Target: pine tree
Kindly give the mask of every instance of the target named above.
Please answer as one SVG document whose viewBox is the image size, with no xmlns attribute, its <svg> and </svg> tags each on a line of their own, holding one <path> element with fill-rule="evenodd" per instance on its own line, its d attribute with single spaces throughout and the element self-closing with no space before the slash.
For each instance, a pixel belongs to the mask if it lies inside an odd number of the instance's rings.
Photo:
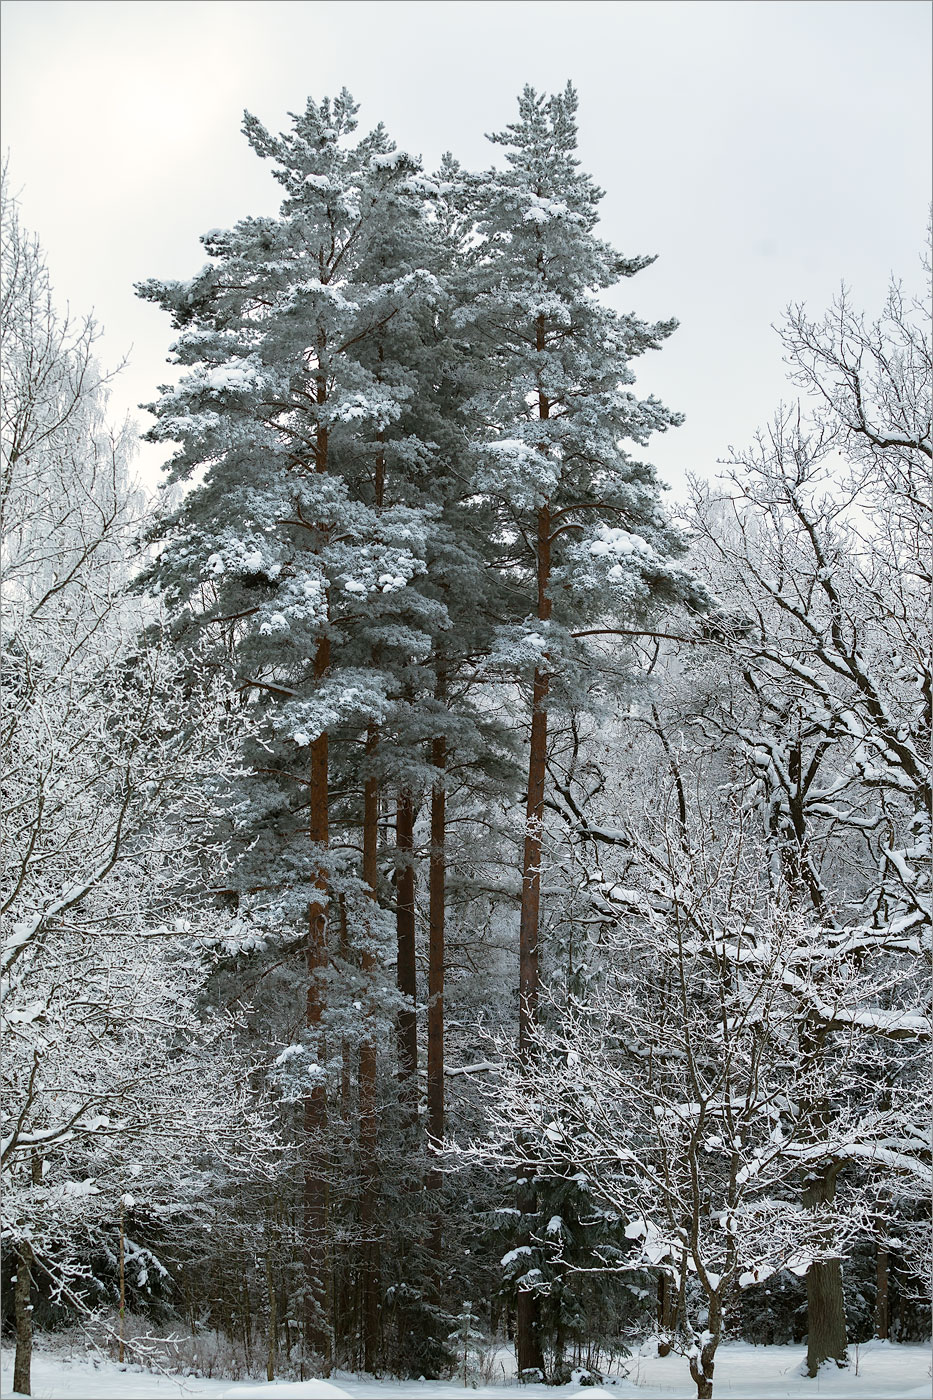
<svg viewBox="0 0 933 1400">
<path fill-rule="evenodd" d="M 254 715 L 248 774 L 231 822 L 240 891 L 275 891 L 262 914 L 270 936 L 285 954 L 303 945 L 306 967 L 305 1030 L 286 1059 L 289 1085 L 304 1101 L 307 1343 L 327 1358 L 332 1354 L 327 1164 L 329 1035 L 353 1030 L 352 965 L 358 967 L 356 1037 L 361 1052 L 362 1176 L 371 1179 L 374 1112 L 373 1046 L 390 1005 L 378 989 L 386 926 L 376 903 L 372 844 L 378 803 L 371 767 L 376 735 L 392 710 L 394 674 L 382 657 L 407 645 L 396 597 L 424 567 L 424 512 L 384 500 L 385 437 L 411 390 L 385 367 L 386 331 L 413 317 L 437 295 L 436 278 L 416 260 L 407 264 L 391 226 L 406 223 L 410 254 L 426 201 L 410 157 L 395 151 L 382 128 L 352 146 L 356 107 L 344 92 L 292 118 L 292 131 L 275 139 L 249 114 L 243 127 L 256 153 L 271 160 L 287 194 L 279 219 L 246 219 L 230 231 L 213 230 L 203 240 L 213 262 L 190 283 L 145 283 L 139 292 L 169 309 L 181 334 L 174 348 L 187 373 L 157 403 L 153 440 L 182 442 L 172 462 L 172 480 L 204 476 L 162 528 L 167 545 L 153 574 L 175 606 L 175 629 L 214 636 L 214 655 Z M 344 763 L 364 753 L 366 853 L 362 880 L 329 846 L 334 822 L 359 819 L 347 807 L 333 808 L 332 740 L 340 740 Z M 328 914 L 339 905 L 345 941 L 328 934 Z M 364 1212 L 372 1213 L 371 1184 L 364 1188 Z"/>
<path fill-rule="evenodd" d="M 498 564 L 511 590 L 513 624 L 500 635 L 501 655 L 518 674 L 532 670 L 519 952 L 519 1045 L 529 1055 L 539 996 L 541 895 L 549 709 L 565 695 L 573 674 L 586 675 L 584 639 L 604 631 L 633 629 L 652 602 L 688 586 L 670 557 L 680 547 L 659 506 L 660 487 L 652 467 L 631 457 L 621 443 L 644 445 L 650 433 L 681 421 L 653 398 L 638 400 L 631 390 L 633 357 L 658 346 L 676 327 L 671 321 L 650 325 L 611 310 L 598 299 L 605 289 L 649 265 L 651 258 L 624 258 L 594 236 L 600 191 L 577 167 L 576 93 L 569 84 L 563 93 L 546 98 L 527 86 L 519 100 L 519 121 L 489 139 L 504 147 L 509 169 L 485 172 L 477 189 L 479 239 L 474 258 L 475 296 L 462 313 L 489 370 L 486 384 L 474 399 L 478 464 L 473 478 L 500 549 Z M 543 1371 L 543 1352 L 538 1334 L 536 1294 L 518 1284 L 519 1372 Z M 534 1215 L 533 1191 L 524 1191 L 524 1210 Z"/>
</svg>

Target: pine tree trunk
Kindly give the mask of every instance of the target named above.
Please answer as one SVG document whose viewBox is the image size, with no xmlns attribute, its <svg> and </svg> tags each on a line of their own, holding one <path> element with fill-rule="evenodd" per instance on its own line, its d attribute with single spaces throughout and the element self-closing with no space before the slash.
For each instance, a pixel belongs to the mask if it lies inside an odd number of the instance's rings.
<svg viewBox="0 0 933 1400">
<path fill-rule="evenodd" d="M 413 859 L 415 808 L 411 792 L 405 788 L 398 794 L 397 809 L 396 842 L 399 860 L 396 891 L 397 899 L 396 929 L 397 933 L 397 983 L 399 990 L 409 1003 L 399 1012 L 397 1029 L 398 1069 L 404 1118 L 410 1127 L 417 1122 L 417 1024 L 416 1011 L 415 876 Z"/>
<path fill-rule="evenodd" d="M 13 1390 L 25 1395 L 31 1395 L 31 1363 L 33 1339 L 32 1284 L 32 1265 L 33 1253 L 30 1245 L 23 1240 L 17 1248 L 17 1267 L 14 1302 L 16 1343 L 14 1365 Z"/>
<path fill-rule="evenodd" d="M 363 1364 L 366 1372 L 376 1372 L 378 1344 L 380 1252 L 376 1226 L 376 1210 L 378 1175 L 377 1148 L 378 1129 L 377 1106 L 377 1053 L 373 1035 L 364 1033 L 360 1051 L 359 1076 L 359 1134 L 361 1183 L 360 1216 L 362 1237 L 361 1319 L 363 1339 Z M 378 834 L 379 786 L 377 777 L 368 776 L 364 791 L 363 856 L 363 876 L 375 904 L 378 899 Z M 360 964 L 365 976 L 371 977 L 377 963 L 371 946 L 364 944 Z M 367 736 L 367 753 L 371 760 L 377 744 L 377 731 L 371 726 Z"/>
<path fill-rule="evenodd" d="M 539 981 L 539 946 L 541 866 L 547 751 L 547 704 L 550 676 L 542 663 L 534 672 L 523 863 L 519 940 L 519 1052 L 524 1057 L 530 1053 L 530 1034 L 537 1017 Z M 537 568 L 537 613 L 539 620 L 547 622 L 551 615 L 551 601 L 548 592 L 551 562 L 551 513 L 546 505 L 538 513 Z"/>
<path fill-rule="evenodd" d="M 349 1144 L 353 1114 L 352 1081 L 354 1051 L 349 1037 L 344 1035 L 341 1042 L 340 1117 L 346 1131 L 346 1138 Z M 339 910 L 340 932 L 339 945 L 341 958 L 347 963 L 351 962 L 353 955 L 350 943 L 345 894 L 341 893 L 339 897 Z"/>
<path fill-rule="evenodd" d="M 831 1360 L 841 1367 L 848 1365 L 847 1339 L 841 1262 L 836 1258 L 812 1264 L 807 1273 L 808 1329 L 807 1369 L 810 1377 L 815 1377 L 824 1362 Z M 829 1168 L 811 1182 L 803 1194 L 803 1204 L 809 1208 L 816 1208 L 833 1200 L 835 1188 L 835 1168 Z"/>
<path fill-rule="evenodd" d="M 333 1364 L 330 1263 L 329 1258 L 329 1177 L 327 1169 L 328 1105 L 326 1083 L 322 1074 L 314 1083 L 303 1104 L 304 1151 L 303 1212 L 305 1281 L 304 1327 L 305 1345 L 323 1356 L 328 1374 Z M 306 1025 L 316 1043 L 318 1064 L 322 1070 L 326 1059 L 322 1030 L 325 1005 L 324 974 L 328 962 L 327 941 L 328 870 L 321 864 L 315 880 L 316 892 L 309 905 L 306 962 L 307 978 Z M 312 845 L 325 851 L 329 843 L 329 739 L 326 731 L 312 742 L 310 756 L 310 800 L 308 836 Z M 329 431 L 325 423 L 316 425 L 314 469 L 318 475 L 328 471 Z M 321 637 L 314 658 L 314 682 L 319 684 L 328 672 L 331 656 L 330 639 Z M 328 398 L 326 373 L 320 368 L 316 378 L 316 400 L 322 407 Z M 317 347 L 319 367 L 324 365 L 327 351 L 326 338 L 322 335 Z"/>
<path fill-rule="evenodd" d="M 547 750 L 547 703 L 550 677 L 545 658 L 534 671 L 519 936 L 519 1054 L 525 1061 L 533 1054 L 532 1031 L 537 1018 L 539 983 L 539 947 L 541 868 Z M 540 1371 L 543 1378 L 544 1368 L 539 1297 L 536 1292 L 519 1289 L 516 1316 L 516 1349 L 519 1375 Z M 551 512 L 547 503 L 538 510 L 536 552 L 537 618 L 544 623 L 550 619 L 552 607 L 549 591 L 551 567 Z M 526 1215 L 533 1215 L 536 1207 L 534 1190 L 527 1178 L 519 1189 L 519 1209 Z M 549 402 L 544 392 L 538 392 L 539 419 L 546 420 L 549 415 Z M 536 335 L 537 349 L 542 354 L 545 348 L 543 318 L 538 318 Z M 521 1244 L 530 1245 L 530 1235 L 523 1234 Z"/>
<path fill-rule="evenodd" d="M 321 1075 L 304 1099 L 305 1166 L 303 1188 L 306 1284 L 305 1330 L 307 1346 L 323 1355 L 327 1371 L 332 1367 L 332 1354 L 329 1301 L 330 1289 L 328 1247 L 329 1182 L 326 1164 L 326 1142 L 328 1118 L 326 1083 Z M 327 964 L 326 923 L 327 918 L 328 874 L 322 865 L 315 880 L 316 892 L 309 907 L 306 964 L 308 982 L 305 1025 L 317 1036 L 318 1062 L 322 1068 L 326 1058 L 321 1034 L 325 1003 L 323 974 Z M 309 840 L 315 847 L 326 848 L 329 841 L 329 767 L 328 736 L 326 732 L 314 739 L 311 747 Z M 315 680 L 324 678 L 330 662 L 330 643 L 326 638 L 319 641 L 314 666 Z"/>
<path fill-rule="evenodd" d="M 431 789 L 431 843 L 429 869 L 429 941 L 427 1051 L 427 1131 L 430 1146 L 439 1150 L 445 1135 L 444 1043 L 446 832 L 446 790 L 442 780 L 447 758 L 445 737 L 437 737 L 432 744 L 432 763 L 439 777 Z M 428 1176 L 428 1189 L 437 1190 L 441 1182 L 440 1173 L 432 1163 Z"/>
</svg>

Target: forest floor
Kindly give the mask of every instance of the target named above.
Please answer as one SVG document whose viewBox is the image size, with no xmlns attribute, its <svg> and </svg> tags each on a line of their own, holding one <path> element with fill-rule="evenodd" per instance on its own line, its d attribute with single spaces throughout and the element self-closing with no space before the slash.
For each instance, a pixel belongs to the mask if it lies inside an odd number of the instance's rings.
<svg viewBox="0 0 933 1400">
<path fill-rule="evenodd" d="M 67 1356 L 53 1346 L 37 1345 L 32 1372 L 33 1400 L 171 1400 L 176 1397 L 226 1397 L 230 1400 L 337 1400 L 337 1396 L 363 1400 L 447 1400 L 464 1393 L 462 1381 L 375 1381 L 342 1373 L 327 1381 L 261 1383 L 158 1374 L 104 1359 L 95 1360 L 74 1352 Z M 928 1400 L 931 1393 L 931 1351 L 929 1345 L 903 1345 L 874 1342 L 850 1349 L 851 1364 L 847 1371 L 825 1370 L 813 1381 L 799 1375 L 804 1349 L 799 1346 L 754 1346 L 738 1343 L 722 1347 L 717 1358 L 714 1393 L 718 1400 L 871 1400 Z M 513 1380 L 467 1388 L 479 1400 L 518 1400 L 555 1400 L 640 1397 L 644 1400 L 690 1400 L 696 1394 L 682 1357 L 631 1356 L 604 1386 L 581 1388 L 576 1382 L 560 1387 L 530 1385 L 519 1389 Z M 12 1398 L 13 1349 L 3 1347 L 1 1394 Z"/>
</svg>

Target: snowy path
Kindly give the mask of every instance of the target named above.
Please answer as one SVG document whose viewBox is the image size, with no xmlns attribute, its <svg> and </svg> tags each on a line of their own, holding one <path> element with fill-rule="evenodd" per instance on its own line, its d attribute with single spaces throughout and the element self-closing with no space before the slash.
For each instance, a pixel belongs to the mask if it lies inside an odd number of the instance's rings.
<svg viewBox="0 0 933 1400">
<path fill-rule="evenodd" d="M 185 1397 L 227 1397 L 231 1400 L 323 1400 L 347 1397 L 357 1400 L 448 1400 L 464 1395 L 464 1387 L 458 1382 L 368 1381 L 340 1374 L 332 1381 L 265 1383 L 166 1377 L 110 1362 L 93 1363 L 79 1356 L 70 1361 L 43 1349 L 36 1354 L 33 1367 L 33 1398 L 39 1400 L 181 1400 Z M 847 1372 L 825 1372 L 811 1382 L 798 1374 L 803 1347 L 754 1347 L 740 1343 L 723 1347 L 716 1362 L 715 1400 L 929 1400 L 931 1393 L 931 1348 L 873 1343 L 851 1350 L 852 1364 Z M 466 1391 L 477 1400 L 554 1400 L 558 1397 L 596 1400 L 600 1397 L 640 1397 L 644 1400 L 693 1400 L 695 1392 L 682 1358 L 633 1357 L 624 1365 L 628 1374 L 601 1388 L 498 1385 Z M 12 1397 L 12 1349 L 3 1348 L 1 1395 Z"/>
</svg>

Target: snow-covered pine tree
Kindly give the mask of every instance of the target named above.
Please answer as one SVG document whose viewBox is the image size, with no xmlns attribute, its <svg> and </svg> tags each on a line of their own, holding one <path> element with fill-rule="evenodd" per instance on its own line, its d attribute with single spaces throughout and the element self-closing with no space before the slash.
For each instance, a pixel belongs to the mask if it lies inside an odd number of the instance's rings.
<svg viewBox="0 0 933 1400">
<path fill-rule="evenodd" d="M 586 640 L 596 634 L 636 629 L 654 600 L 681 592 L 689 585 L 672 560 L 680 546 L 660 507 L 660 487 L 653 468 L 629 454 L 623 443 L 645 444 L 652 431 L 664 430 L 680 420 L 653 397 L 638 399 L 632 391 L 632 359 L 658 346 L 676 328 L 673 320 L 652 325 L 610 309 L 599 297 L 608 287 L 648 266 L 652 258 L 625 258 L 595 236 L 601 192 L 577 162 L 576 95 L 571 85 L 548 99 L 527 86 L 519 100 L 518 121 L 490 138 L 505 149 L 507 169 L 486 171 L 478 182 L 474 296 L 460 313 L 489 372 L 474 401 L 477 465 L 473 480 L 500 551 L 497 563 L 512 589 L 512 622 L 500 635 L 500 655 L 516 678 L 532 674 L 519 951 L 519 1043 L 529 1054 L 538 998 L 542 865 L 549 708 L 559 701 L 562 687 L 586 692 Z M 520 1373 L 544 1369 L 534 1292 L 519 1283 L 518 1341 Z M 524 1191 L 525 1209 L 534 1214 L 533 1192 Z"/>
<path fill-rule="evenodd" d="M 153 440 L 181 442 L 172 464 L 172 480 L 200 478 L 161 529 L 165 547 L 153 574 L 174 607 L 176 635 L 212 636 L 213 662 L 228 668 L 230 686 L 246 698 L 254 721 L 242 791 L 230 815 L 240 897 L 258 902 L 270 945 L 287 957 L 303 947 L 307 961 L 306 1027 L 283 1050 L 281 1077 L 305 1104 L 305 1226 L 308 1248 L 307 1344 L 330 1356 L 331 1238 L 326 1209 L 328 1085 L 336 1041 L 359 1058 L 357 1082 L 362 1184 L 357 1243 L 364 1244 L 363 1358 L 374 1365 L 379 1328 L 375 1053 L 393 1017 L 398 1019 L 402 1095 L 413 1114 L 416 1056 L 414 1008 L 413 866 L 408 850 L 400 861 L 394 902 L 381 873 L 385 798 L 394 788 L 404 847 L 411 845 L 414 792 L 428 770 L 423 749 L 437 734 L 410 721 L 417 698 L 436 690 L 431 638 L 447 626 L 443 598 L 411 583 L 425 574 L 426 538 L 443 505 L 430 419 L 437 419 L 436 313 L 441 222 L 426 215 L 439 191 L 380 129 L 351 146 L 356 107 L 345 93 L 293 117 L 293 131 L 275 139 L 251 116 L 244 129 L 257 154 L 272 159 L 287 194 L 279 219 L 250 220 L 204 236 L 213 263 L 189 283 L 145 283 L 139 291 L 170 311 L 181 333 L 174 350 L 186 373 L 157 403 Z M 386 985 L 390 904 L 396 904 L 400 1001 Z M 330 774 L 335 760 L 341 770 L 336 799 Z M 353 861 L 362 832 L 362 869 Z"/>
<path fill-rule="evenodd" d="M 428 217 L 388 219 L 368 245 L 360 274 L 372 285 L 389 287 L 416 268 L 429 268 L 438 280 L 438 296 L 394 310 L 379 333 L 360 345 L 359 354 L 377 382 L 395 394 L 401 408 L 393 422 L 372 426 L 367 456 L 357 451 L 355 488 L 377 513 L 403 505 L 426 520 L 424 568 L 406 588 L 377 598 L 347 641 L 347 656 L 392 678 L 383 722 L 367 726 L 357 787 L 363 792 L 363 849 L 376 899 L 395 914 L 399 1008 L 396 1039 L 403 1153 L 390 1168 L 379 1210 L 384 1285 L 391 1291 L 394 1364 L 430 1370 L 446 1324 L 435 1315 L 440 1281 L 446 1278 L 438 1219 L 442 1181 L 435 1154 L 444 1137 L 444 993 L 447 813 L 448 785 L 455 819 L 470 804 L 517 786 L 515 765 L 509 759 L 508 719 L 489 705 L 479 662 L 490 649 L 495 617 L 501 610 L 501 578 L 489 566 L 490 536 L 479 531 L 471 499 L 468 402 L 480 374 L 454 318 L 470 286 L 464 251 L 472 226 L 462 212 L 463 177 L 449 158 L 435 178 L 411 174 L 397 198 L 420 198 Z M 427 1001 L 427 1142 L 422 1138 L 417 1003 Z M 418 977 L 416 955 L 419 908 L 428 930 L 426 987 Z M 394 851 L 376 834 L 394 828 Z M 428 880 L 416 875 L 427 855 Z"/>
</svg>

